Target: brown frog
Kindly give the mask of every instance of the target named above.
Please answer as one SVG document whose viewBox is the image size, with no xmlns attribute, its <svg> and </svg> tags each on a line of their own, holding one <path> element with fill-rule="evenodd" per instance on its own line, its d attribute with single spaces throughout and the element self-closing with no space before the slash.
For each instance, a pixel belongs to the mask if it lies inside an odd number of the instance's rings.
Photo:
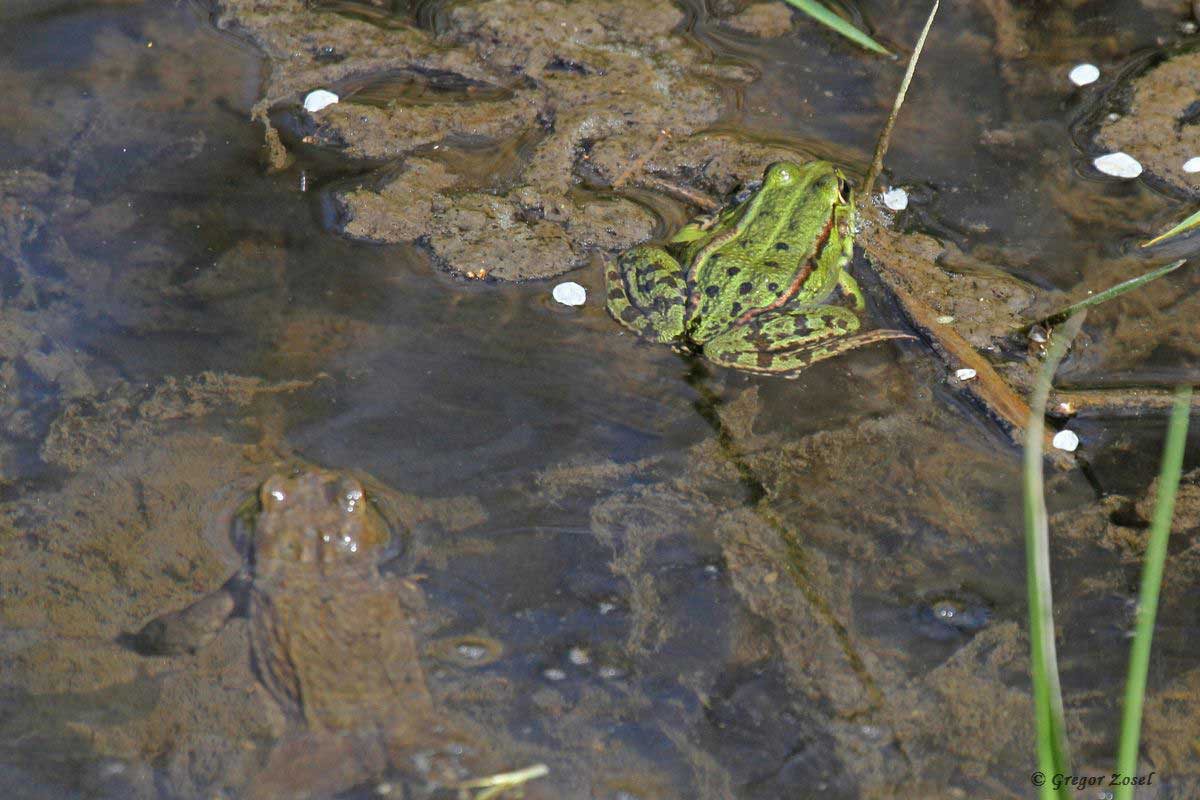
<svg viewBox="0 0 1200 800">
<path fill-rule="evenodd" d="M 234 535 L 245 548 L 246 565 L 218 590 L 183 609 L 158 617 L 127 639 L 139 653 L 159 655 L 193 651 L 210 641 L 230 617 L 247 616 L 253 665 L 261 682 L 292 723 L 248 791 L 248 797 L 301 798 L 328 795 L 378 776 L 391 766 L 427 790 L 456 781 L 477 752 L 437 709 L 425 682 L 411 620 L 423 599 L 412 581 L 385 577 L 378 568 L 382 559 L 396 552 L 397 536 L 354 476 L 307 467 L 270 477 L 235 516 Z"/>
</svg>

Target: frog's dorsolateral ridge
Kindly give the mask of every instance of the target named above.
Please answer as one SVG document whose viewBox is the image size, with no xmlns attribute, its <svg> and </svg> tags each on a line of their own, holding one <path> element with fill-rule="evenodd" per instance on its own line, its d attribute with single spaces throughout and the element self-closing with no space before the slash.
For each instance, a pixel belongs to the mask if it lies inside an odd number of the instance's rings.
<svg viewBox="0 0 1200 800">
<path fill-rule="evenodd" d="M 757 373 L 793 375 L 812 363 L 867 344 L 910 335 L 897 331 L 879 330 L 858 334 L 864 298 L 854 278 L 845 270 L 853 249 L 854 210 L 842 172 L 826 161 L 804 163 L 778 162 L 766 168 L 761 187 L 746 199 L 720 212 L 715 218 L 688 224 L 665 246 L 637 246 L 625 252 L 607 272 L 608 309 L 619 322 L 646 338 L 696 349 L 715 363 Z M 851 300 L 852 308 L 830 302 L 838 288 Z"/>
</svg>

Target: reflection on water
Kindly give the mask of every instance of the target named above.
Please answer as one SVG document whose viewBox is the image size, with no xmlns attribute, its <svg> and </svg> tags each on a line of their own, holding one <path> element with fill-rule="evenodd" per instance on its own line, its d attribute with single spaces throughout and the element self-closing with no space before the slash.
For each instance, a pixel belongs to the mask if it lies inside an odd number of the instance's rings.
<svg viewBox="0 0 1200 800">
<path fill-rule="evenodd" d="M 420 624 L 430 685 L 446 709 L 478 720 L 517 766 L 545 761 L 544 797 L 883 796 L 953 786 L 970 796 L 1023 796 L 1032 753 L 1024 661 L 1017 453 L 992 423 L 945 384 L 942 365 L 918 345 L 880 346 L 811 369 L 794 382 L 751 377 L 698 364 L 624 334 L 602 310 L 603 277 L 593 265 L 572 274 L 590 293 L 578 311 L 551 302 L 548 285 L 459 281 L 439 272 L 420 248 L 364 245 L 335 237 L 322 223 L 324 192 L 363 167 L 304 155 L 286 172 L 263 174 L 259 130 L 247 121 L 264 67 L 248 45 L 212 30 L 200 7 L 116 2 L 82 6 L 47 3 L 12 15 L 1 34 L 8 113 L 0 122 L 0 378 L 3 382 L 0 748 L 3 797 L 205 797 L 246 786 L 282 734 L 268 707 L 251 701 L 257 684 L 237 625 L 196 656 L 145 661 L 115 645 L 116 635 L 216 588 L 238 565 L 226 533 L 239 499 L 283 460 L 358 471 L 420 503 L 483 509 L 458 520 L 432 513 L 413 527 L 414 551 L 388 570 L 419 578 L 428 606 Z M 1142 185 L 1097 182 L 1068 134 L 1084 99 L 1063 77 L 1077 58 L 1113 65 L 1174 24 L 1169 14 L 1114 1 L 1039 15 L 1019 41 L 1008 37 L 1025 12 L 1000 4 L 945 7 L 889 156 L 890 177 L 915 199 L 898 224 L 939 235 L 988 264 L 1044 286 L 1105 285 L 1141 261 L 1128 252 L 1144 220 L 1169 218 L 1179 206 Z M 856 166 L 864 162 L 899 75 L 895 63 L 863 57 L 801 18 L 779 39 L 756 39 L 722 20 L 739 9 L 688 3 L 690 32 L 717 57 L 758 71 L 721 128 L 785 141 Z M 1121 623 L 1135 515 L 1112 518 L 1081 475 L 1052 479 L 1063 539 L 1061 604 L 1069 651 L 1063 679 L 1084 759 L 1106 763 L 1124 655 Z M 1063 373 L 1074 384 L 1194 378 L 1196 271 L 1183 270 L 1145 293 L 1092 316 L 1091 343 Z M 1102 488 L 1135 496 L 1155 470 L 1158 420 L 1086 421 L 1079 430 Z M 1173 622 L 1156 641 L 1182 708 L 1154 711 L 1151 731 L 1195 730 L 1194 625 Z M 360 102 L 417 102 L 472 90 L 503 101 L 502 88 L 439 83 L 439 74 L 408 72 L 356 88 Z M 441 4 L 314 3 L 389 26 L 414 15 L 432 28 Z M 889 2 L 860 4 L 868 22 L 899 20 L 889 39 L 906 43 L 921 16 Z M 499 171 L 524 154 L 470 144 L 460 152 L 467 172 Z M 882 326 L 903 324 L 862 261 L 856 263 Z M 1185 756 L 1157 744 L 1155 765 L 1182 778 Z"/>
</svg>

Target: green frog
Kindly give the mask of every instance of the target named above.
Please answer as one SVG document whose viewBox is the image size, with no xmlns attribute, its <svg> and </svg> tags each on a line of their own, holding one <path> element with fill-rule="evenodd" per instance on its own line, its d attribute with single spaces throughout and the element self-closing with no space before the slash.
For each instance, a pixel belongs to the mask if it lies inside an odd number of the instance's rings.
<svg viewBox="0 0 1200 800">
<path fill-rule="evenodd" d="M 864 295 L 845 267 L 852 254 L 855 212 L 844 176 L 835 166 L 822 160 L 805 163 L 777 162 L 766 168 L 760 189 L 711 218 L 690 222 L 665 246 L 638 245 L 622 254 L 606 274 L 608 310 L 620 323 L 646 338 L 698 351 L 717 364 L 757 373 L 794 377 L 808 365 L 859 347 L 889 339 L 914 338 L 909 334 L 889 329 L 858 333 Z M 839 289 L 851 306 L 831 302 Z"/>
</svg>

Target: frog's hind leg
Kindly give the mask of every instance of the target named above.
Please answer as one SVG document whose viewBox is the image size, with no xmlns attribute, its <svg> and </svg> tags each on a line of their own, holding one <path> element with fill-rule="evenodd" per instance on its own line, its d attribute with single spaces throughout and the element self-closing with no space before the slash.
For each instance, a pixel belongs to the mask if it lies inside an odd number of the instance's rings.
<svg viewBox="0 0 1200 800">
<path fill-rule="evenodd" d="M 894 330 L 876 330 L 857 334 L 861 322 L 854 312 L 841 306 L 817 305 L 764 314 L 746 325 L 735 328 L 704 343 L 704 355 L 715 363 L 755 373 L 794 377 L 807 366 L 863 346 L 894 339 L 916 338 L 910 334 Z"/>
<path fill-rule="evenodd" d="M 643 336 L 662 342 L 668 342 L 680 338 L 684 331 L 686 308 L 686 283 L 683 268 L 670 254 L 660 248 L 638 246 L 624 253 L 615 264 L 609 266 L 606 274 L 607 306 L 611 315 L 623 325 Z"/>
</svg>

